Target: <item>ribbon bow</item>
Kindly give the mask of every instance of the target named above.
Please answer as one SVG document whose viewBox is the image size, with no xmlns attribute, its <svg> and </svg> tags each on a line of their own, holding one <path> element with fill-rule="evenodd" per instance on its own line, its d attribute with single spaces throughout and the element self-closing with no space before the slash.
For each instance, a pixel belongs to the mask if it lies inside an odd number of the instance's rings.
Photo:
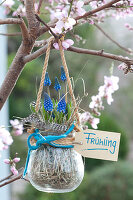
<svg viewBox="0 0 133 200">
<path fill-rule="evenodd" d="M 28 153 L 26 162 L 25 167 L 23 174 L 23 178 L 24 178 L 27 172 L 28 165 L 30 157 L 30 152 L 33 150 L 35 150 L 39 148 L 39 146 L 40 148 L 42 144 L 48 144 L 54 147 L 59 148 L 72 148 L 75 146 L 71 145 L 66 145 L 58 144 L 54 143 L 54 141 L 64 138 L 66 138 L 71 131 L 72 133 L 73 128 L 74 130 L 75 125 L 73 123 L 71 126 L 64 134 L 57 136 L 50 135 L 46 136 L 45 137 L 40 134 L 39 135 L 39 130 L 37 129 L 35 129 L 35 132 L 30 135 L 27 140 L 28 148 Z M 30 141 L 33 136 L 36 140 L 37 140 L 36 145 L 32 145 L 31 146 Z"/>
</svg>

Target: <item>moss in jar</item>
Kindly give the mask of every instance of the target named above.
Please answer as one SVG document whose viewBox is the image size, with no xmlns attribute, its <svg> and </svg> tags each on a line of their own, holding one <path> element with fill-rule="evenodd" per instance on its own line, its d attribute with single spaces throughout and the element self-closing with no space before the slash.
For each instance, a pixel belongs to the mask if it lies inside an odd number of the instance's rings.
<svg viewBox="0 0 133 200">
<path fill-rule="evenodd" d="M 28 169 L 28 176 L 31 183 L 35 188 L 41 191 L 48 192 L 55 192 L 60 193 L 73 191 L 75 189 L 79 186 L 83 178 L 84 174 L 84 166 L 83 164 L 81 155 L 76 152 L 75 150 L 71 149 L 56 148 L 49 146 L 43 145 L 43 146 L 36 150 L 32 152 L 31 153 L 30 161 Z"/>
</svg>

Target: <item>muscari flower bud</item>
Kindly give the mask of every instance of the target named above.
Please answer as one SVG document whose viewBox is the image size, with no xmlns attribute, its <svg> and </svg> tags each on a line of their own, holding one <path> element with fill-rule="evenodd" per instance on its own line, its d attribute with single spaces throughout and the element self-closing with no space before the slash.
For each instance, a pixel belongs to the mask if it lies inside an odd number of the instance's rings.
<svg viewBox="0 0 133 200">
<path fill-rule="evenodd" d="M 66 80 L 66 76 L 65 73 L 64 68 L 65 67 L 61 66 L 61 80 L 64 81 Z"/>
<path fill-rule="evenodd" d="M 47 71 L 45 75 L 44 86 L 50 86 L 51 84 L 51 80 L 50 80 L 48 72 Z"/>
<path fill-rule="evenodd" d="M 47 93 L 45 91 L 44 96 L 44 107 L 45 111 L 52 111 L 53 109 L 53 104 L 51 99 Z"/>
<path fill-rule="evenodd" d="M 65 113 L 66 111 L 66 106 L 65 97 L 63 93 L 62 97 L 61 97 L 57 107 L 57 111 L 60 112 L 61 112 Z"/>
<path fill-rule="evenodd" d="M 59 82 L 57 77 L 55 77 L 55 83 L 54 87 L 56 91 L 60 90 L 61 88 L 61 86 Z"/>
</svg>

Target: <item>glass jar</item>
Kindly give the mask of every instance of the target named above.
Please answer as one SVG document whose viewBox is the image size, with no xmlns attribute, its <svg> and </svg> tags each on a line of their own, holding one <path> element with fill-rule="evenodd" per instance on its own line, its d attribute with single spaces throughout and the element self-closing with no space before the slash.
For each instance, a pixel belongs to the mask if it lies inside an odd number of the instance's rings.
<svg viewBox="0 0 133 200">
<path fill-rule="evenodd" d="M 70 192 L 76 189 L 80 184 L 81 183 L 84 176 L 84 167 L 81 155 L 78 153 L 72 148 L 57 148 L 47 145 L 42 145 L 40 148 L 31 152 L 30 159 L 28 167 L 28 176 L 29 180 L 31 183 L 37 190 L 45 192 L 55 193 L 59 193 Z"/>
</svg>

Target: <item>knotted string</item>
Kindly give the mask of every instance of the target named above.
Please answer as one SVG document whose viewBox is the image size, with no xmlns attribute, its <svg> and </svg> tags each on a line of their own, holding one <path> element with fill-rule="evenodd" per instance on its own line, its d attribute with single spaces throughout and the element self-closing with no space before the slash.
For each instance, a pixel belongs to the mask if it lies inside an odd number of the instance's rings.
<svg viewBox="0 0 133 200">
<path fill-rule="evenodd" d="M 46 72 L 48 64 L 49 56 L 50 54 L 51 44 L 54 39 L 54 37 L 51 37 L 49 41 L 48 42 L 48 46 L 46 52 L 44 64 L 43 71 L 42 70 L 42 75 L 40 83 L 39 90 L 37 96 L 36 104 L 35 111 L 38 112 L 39 110 L 40 102 L 43 89 L 43 86 Z"/>
<path fill-rule="evenodd" d="M 72 132 L 75 126 L 73 123 L 71 126 L 64 134 L 57 136 L 50 135 L 46 136 L 45 137 L 40 134 L 39 135 L 39 130 L 37 129 L 36 128 L 35 132 L 30 135 L 27 140 L 28 148 L 28 153 L 26 162 L 25 167 L 23 174 L 23 177 L 21 178 L 24 178 L 27 172 L 30 156 L 31 151 L 40 148 L 42 144 L 49 144 L 51 146 L 58 148 L 72 148 L 75 146 L 71 145 L 64 145 L 55 143 L 54 141 L 59 140 L 63 138 L 66 138 L 70 132 Z M 32 137 L 34 137 L 36 141 L 36 145 L 32 145 L 31 146 L 30 141 Z"/>
</svg>

